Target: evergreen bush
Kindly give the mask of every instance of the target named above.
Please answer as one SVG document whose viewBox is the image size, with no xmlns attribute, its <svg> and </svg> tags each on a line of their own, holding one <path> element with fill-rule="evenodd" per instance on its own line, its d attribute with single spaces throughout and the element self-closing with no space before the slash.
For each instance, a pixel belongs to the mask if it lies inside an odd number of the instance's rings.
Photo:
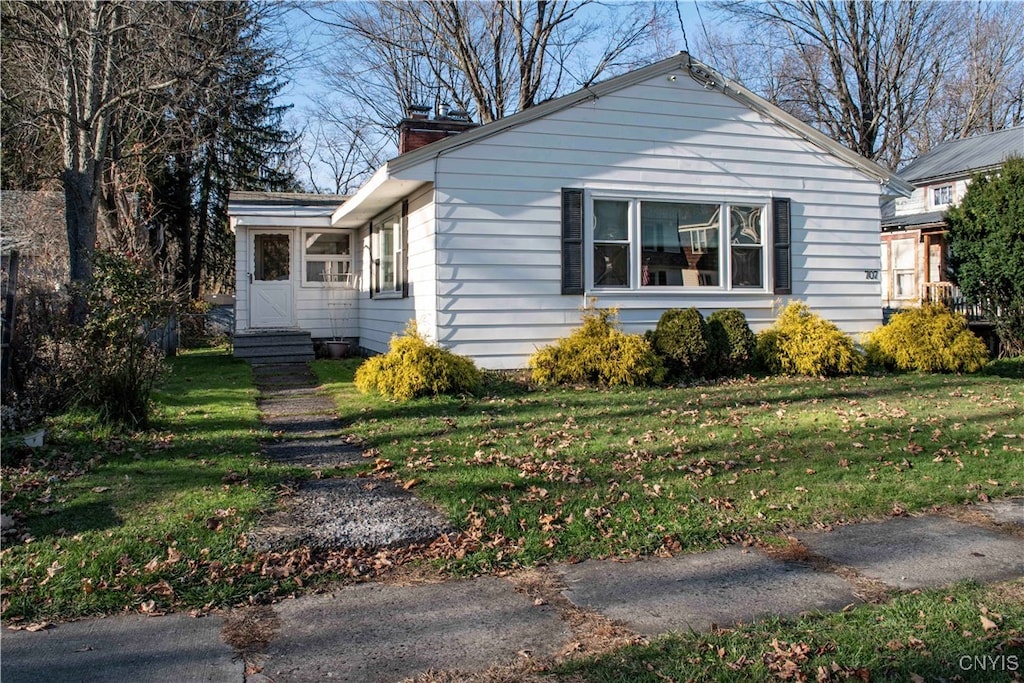
<svg viewBox="0 0 1024 683">
<path fill-rule="evenodd" d="M 757 342 L 756 336 L 751 330 L 743 313 L 737 309 L 724 309 L 712 313 L 707 320 L 709 335 L 713 338 L 725 341 L 712 342 L 712 347 L 719 347 L 719 366 L 721 374 L 740 374 L 749 371 L 755 357 Z"/>
<path fill-rule="evenodd" d="M 988 351 L 984 342 L 969 330 L 965 318 L 940 305 L 926 305 L 919 308 L 909 309 L 893 314 L 888 323 L 877 328 L 866 336 L 865 345 L 869 360 L 892 369 L 928 372 L 974 372 L 981 369 L 988 360 Z"/>
<path fill-rule="evenodd" d="M 662 314 L 650 337 L 653 347 L 664 360 L 666 365 L 673 376 L 681 378 L 690 378 L 715 375 L 716 368 L 715 355 L 705 321 L 699 310 L 693 307 L 686 309 L 669 309 Z M 719 344 L 725 343 L 718 339 Z"/>
<path fill-rule="evenodd" d="M 866 362 L 850 337 L 844 333 L 833 323 L 816 314 L 804 302 L 792 301 L 779 315 L 774 326 L 760 333 L 757 339 L 757 354 L 765 368 L 773 373 L 796 374 L 814 376 L 830 376 L 860 372 L 864 369 Z"/>
<path fill-rule="evenodd" d="M 418 331 L 415 322 L 410 322 L 402 335 L 393 336 L 387 353 L 371 357 L 358 368 L 354 379 L 357 389 L 364 393 L 378 393 L 388 398 L 408 400 L 418 396 L 465 393 L 474 391 L 481 383 L 481 374 L 472 361 L 428 342 Z"/>
<path fill-rule="evenodd" d="M 623 385 L 647 385 L 660 382 L 664 377 L 665 371 L 662 363 L 648 341 L 641 335 L 627 334 L 618 329 L 615 309 L 589 309 L 583 313 L 582 326 L 556 343 L 538 350 L 528 361 L 533 380 L 541 384 L 565 384 L 592 382 L 608 386 Z"/>
</svg>

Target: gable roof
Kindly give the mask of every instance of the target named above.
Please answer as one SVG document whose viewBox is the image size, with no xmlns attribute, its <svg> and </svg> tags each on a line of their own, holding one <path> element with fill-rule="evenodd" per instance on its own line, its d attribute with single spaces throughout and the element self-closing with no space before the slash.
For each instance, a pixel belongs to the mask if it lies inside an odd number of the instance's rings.
<svg viewBox="0 0 1024 683">
<path fill-rule="evenodd" d="M 974 173 L 998 168 L 1010 155 L 1024 156 L 1024 127 L 1017 127 L 971 137 L 942 143 L 911 162 L 898 174 L 901 178 L 917 185 L 921 185 L 933 180 L 968 176 Z"/>
<path fill-rule="evenodd" d="M 433 177 L 417 177 L 413 170 L 422 163 L 434 159 L 452 149 L 466 145 L 586 101 L 598 98 L 652 78 L 681 70 L 709 89 L 717 89 L 766 117 L 882 184 L 886 194 L 910 196 L 913 186 L 882 166 L 861 156 L 738 84 L 731 81 L 683 51 L 672 57 L 587 87 L 575 92 L 540 104 L 507 117 L 424 146 L 396 157 L 384 164 L 363 187 L 335 212 L 331 222 L 353 226 L 368 220 L 416 186 L 423 184 Z"/>
</svg>

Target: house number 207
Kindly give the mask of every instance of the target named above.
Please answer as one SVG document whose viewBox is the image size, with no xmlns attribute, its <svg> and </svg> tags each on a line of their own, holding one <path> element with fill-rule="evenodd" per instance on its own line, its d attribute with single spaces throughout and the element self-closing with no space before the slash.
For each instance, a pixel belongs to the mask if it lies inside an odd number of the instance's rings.
<svg viewBox="0 0 1024 683">
<path fill-rule="evenodd" d="M 865 270 L 865 280 L 879 280 L 879 270 Z"/>
</svg>

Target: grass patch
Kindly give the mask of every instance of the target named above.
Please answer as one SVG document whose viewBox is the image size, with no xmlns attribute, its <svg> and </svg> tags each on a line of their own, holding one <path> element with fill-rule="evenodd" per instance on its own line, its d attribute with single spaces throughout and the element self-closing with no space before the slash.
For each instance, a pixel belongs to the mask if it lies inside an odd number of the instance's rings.
<svg viewBox="0 0 1024 683">
<path fill-rule="evenodd" d="M 552 678 L 599 683 L 705 680 L 745 682 L 750 680 L 885 681 L 961 680 L 968 681 L 1019 681 L 1024 667 L 1024 583 L 1016 582 L 988 588 L 969 583 L 947 588 L 903 595 L 884 605 L 865 605 L 847 612 L 810 616 L 794 620 L 773 619 L 753 625 L 707 633 L 688 633 L 668 635 L 648 645 L 627 647 L 601 656 L 565 663 L 554 669 Z"/>
<path fill-rule="evenodd" d="M 4 449 L 3 510 L 20 522 L 22 537 L 5 545 L 2 552 L 3 612 L 4 619 L 68 618 L 128 609 L 151 612 L 174 608 L 206 608 L 256 600 L 295 586 L 261 574 L 257 559 L 244 547 L 243 536 L 263 511 L 276 503 L 275 486 L 287 478 L 305 475 L 300 471 L 268 464 L 259 454 L 260 429 L 250 366 L 214 351 L 189 352 L 171 361 L 172 374 L 154 396 L 156 407 L 150 431 L 115 435 L 99 425 L 91 414 L 73 413 L 52 422 L 47 446 L 36 452 Z"/>
<path fill-rule="evenodd" d="M 394 479 L 415 483 L 415 492 L 444 509 L 456 525 L 481 531 L 478 545 L 442 562 L 449 571 L 469 573 L 577 558 L 671 553 L 702 550 L 740 539 L 772 542 L 792 529 L 874 518 L 1024 493 L 1024 385 L 1002 374 L 962 376 L 912 374 L 829 379 L 789 378 L 737 381 L 696 387 L 643 389 L 531 389 L 507 378 L 489 378 L 484 396 L 391 402 L 357 393 L 351 381 L 359 360 L 341 362 L 319 361 L 312 366 L 334 398 L 348 429 L 389 464 Z"/>
</svg>

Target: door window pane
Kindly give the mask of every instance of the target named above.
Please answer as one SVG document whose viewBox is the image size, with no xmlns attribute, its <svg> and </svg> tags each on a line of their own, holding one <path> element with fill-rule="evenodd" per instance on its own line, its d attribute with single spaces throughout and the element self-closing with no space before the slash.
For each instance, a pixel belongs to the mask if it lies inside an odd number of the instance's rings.
<svg viewBox="0 0 1024 683">
<path fill-rule="evenodd" d="M 278 234 L 257 234 L 254 239 L 255 258 L 254 279 L 261 281 L 287 281 L 290 276 L 289 236 Z"/>
</svg>

